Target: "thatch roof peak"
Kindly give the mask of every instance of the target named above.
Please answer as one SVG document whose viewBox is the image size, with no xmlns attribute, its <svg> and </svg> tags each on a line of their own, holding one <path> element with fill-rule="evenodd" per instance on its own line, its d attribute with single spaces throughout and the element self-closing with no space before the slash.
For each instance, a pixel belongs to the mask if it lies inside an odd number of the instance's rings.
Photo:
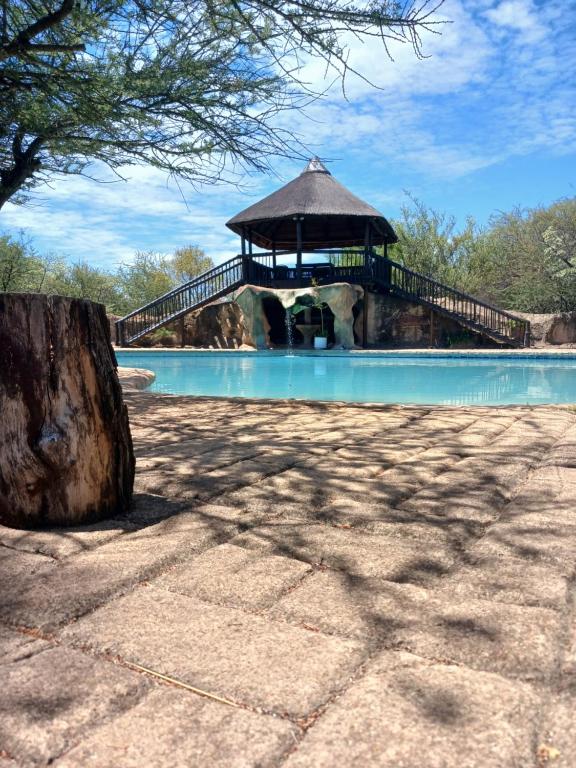
<svg viewBox="0 0 576 768">
<path fill-rule="evenodd" d="M 306 166 L 303 170 L 300 175 L 307 173 L 323 173 L 331 175 L 330 171 L 328 170 L 322 162 L 319 157 L 315 156 L 310 159 Z"/>
<path fill-rule="evenodd" d="M 245 236 L 257 246 L 269 249 L 273 247 L 289 249 L 295 247 L 296 237 L 294 219 L 301 219 L 304 235 L 303 246 L 305 250 L 354 246 L 364 244 L 367 221 L 374 235 L 374 242 L 396 243 L 397 237 L 389 223 L 379 211 L 360 199 L 334 178 L 318 157 L 314 157 L 297 177 L 276 191 L 242 211 L 227 222 L 227 226 L 235 232 Z"/>
</svg>

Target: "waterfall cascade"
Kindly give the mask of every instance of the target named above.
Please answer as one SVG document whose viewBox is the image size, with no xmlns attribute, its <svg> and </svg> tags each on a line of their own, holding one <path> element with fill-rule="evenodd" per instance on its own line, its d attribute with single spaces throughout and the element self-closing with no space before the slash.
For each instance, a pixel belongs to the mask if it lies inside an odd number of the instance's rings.
<svg viewBox="0 0 576 768">
<path fill-rule="evenodd" d="M 290 309 L 286 307 L 285 312 L 286 338 L 287 344 L 287 356 L 293 356 L 293 315 Z"/>
</svg>

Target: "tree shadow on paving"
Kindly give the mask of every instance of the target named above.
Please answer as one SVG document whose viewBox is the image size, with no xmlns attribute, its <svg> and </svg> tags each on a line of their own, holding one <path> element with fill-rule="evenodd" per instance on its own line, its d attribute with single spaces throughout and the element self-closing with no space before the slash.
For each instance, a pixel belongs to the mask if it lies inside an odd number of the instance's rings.
<svg viewBox="0 0 576 768">
<path fill-rule="evenodd" d="M 468 458 L 467 471 L 458 476 L 458 440 L 465 440 L 466 430 L 455 415 L 452 429 L 450 413 L 443 413 L 446 424 L 430 432 L 423 423 L 430 409 L 410 409 L 404 423 L 386 431 L 386 419 L 392 415 L 398 422 L 398 411 L 392 408 L 362 409 L 312 406 L 304 408 L 311 430 L 303 429 L 297 418 L 300 405 L 284 405 L 280 418 L 273 405 L 217 403 L 213 414 L 206 403 L 198 404 L 185 398 L 156 399 L 140 409 L 134 434 L 137 450 L 161 450 L 157 441 L 170 431 L 170 455 L 166 473 L 159 471 L 154 493 L 137 492 L 131 509 L 124 517 L 88 526 L 49 531 L 50 536 L 72 541 L 74 555 L 106 545 L 96 534 L 136 541 L 136 546 L 164 545 L 175 530 L 188 535 L 192 545 L 200 530 L 191 526 L 188 534 L 180 525 L 184 511 L 214 537 L 203 548 L 226 542 L 310 563 L 315 574 L 327 571 L 337 575 L 349 600 L 350 610 L 380 645 L 393 642 L 395 631 L 423 622 L 440 624 L 445 621 L 435 607 L 426 608 L 415 598 L 413 589 L 433 591 L 441 579 L 454 574 L 463 562 L 474 567 L 475 559 L 467 555 L 470 546 L 479 541 L 511 498 L 515 483 L 497 461 L 477 464 Z M 235 437 L 241 435 L 250 458 L 259 464 L 252 472 L 240 467 L 236 479 L 222 484 L 201 468 L 204 460 L 209 467 L 213 449 L 194 455 L 194 467 L 186 471 L 187 456 L 203 435 L 213 443 L 215 452 L 236 448 Z M 449 439 L 452 456 L 445 469 L 435 465 L 431 475 L 419 470 L 411 427 L 416 427 L 425 449 L 440 447 Z M 474 618 L 463 613 L 444 625 L 447 631 L 485 635 L 492 631 L 474 623 Z M 409 444 L 411 467 L 389 461 L 390 450 Z M 522 447 L 527 451 L 537 451 L 539 439 L 536 420 Z M 214 494 L 203 499 L 186 497 L 196 481 L 203 490 L 214 484 Z M 357 473 L 346 475 L 350 459 L 337 456 L 344 447 L 347 455 L 358 448 Z M 173 429 L 164 406 L 179 408 L 179 422 Z M 169 558 L 142 572 L 155 576 L 169 564 Z M 183 463 L 175 486 L 172 458 Z M 207 500 L 212 507 L 232 508 L 228 516 L 208 509 Z M 86 561 L 85 582 L 98 578 Z M 377 476 L 362 476 L 361 463 L 365 460 L 368 475 L 376 465 Z M 359 423 L 364 429 L 362 443 L 355 438 Z M 314 625 L 313 609 L 301 622 Z M 371 436 L 366 436 L 366 418 L 370 419 Z M 389 468 L 396 473 L 388 482 L 385 475 Z M 340 632 L 326 624 L 321 631 Z M 194 442 L 178 446 L 192 434 Z M 201 552 L 191 548 L 185 559 Z M 39 532 L 18 532 L 33 538 Z M 478 418 L 469 418 L 466 425 L 478 423 Z M 112 593 L 99 592 L 98 601 Z M 294 594 L 307 583 L 294 585 Z M 227 482 L 225 466 L 219 469 Z M 450 483 L 441 481 L 450 472 Z"/>
<path fill-rule="evenodd" d="M 43 554 L 58 559 L 93 549 L 126 533 L 133 532 L 164 519 L 174 516 L 190 508 L 190 503 L 172 500 L 165 497 L 142 493 L 135 493 L 129 510 L 124 515 L 88 524 L 65 527 L 50 527 L 30 529 L 19 529 L 0 526 L 0 545 L 23 552 Z"/>
</svg>

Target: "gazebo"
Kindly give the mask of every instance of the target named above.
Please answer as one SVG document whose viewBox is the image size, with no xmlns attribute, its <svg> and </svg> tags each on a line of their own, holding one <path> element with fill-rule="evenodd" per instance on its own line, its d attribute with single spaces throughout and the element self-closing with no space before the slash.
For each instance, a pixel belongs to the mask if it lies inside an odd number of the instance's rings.
<svg viewBox="0 0 576 768">
<path fill-rule="evenodd" d="M 252 262 L 255 257 L 259 263 L 274 268 L 274 284 L 293 284 L 314 276 L 325 280 L 331 273 L 334 278 L 361 277 L 360 272 L 367 273 L 373 246 L 382 246 L 385 256 L 388 244 L 397 242 L 397 236 L 386 218 L 377 210 L 357 197 L 335 179 L 317 156 L 311 160 L 299 176 L 281 188 L 238 214 L 227 222 L 228 227 L 241 236 L 241 254 Z M 277 257 L 295 254 L 295 269 L 277 265 Z M 303 265 L 303 254 L 317 254 L 328 258 L 321 263 Z M 264 253 L 253 254 L 253 246 L 265 249 Z M 356 274 L 347 274 L 353 265 Z M 346 274 L 339 273 L 343 267 Z"/>
<path fill-rule="evenodd" d="M 299 295 L 311 290 L 316 294 L 364 292 L 362 344 L 368 344 L 367 320 L 368 300 L 380 308 L 373 311 L 380 314 L 391 299 L 422 306 L 429 319 L 428 339 L 430 344 L 443 337 L 439 316 L 495 341 L 515 347 L 530 346 L 530 330 L 528 322 L 388 259 L 388 244 L 398 242 L 392 226 L 379 211 L 357 197 L 334 178 L 318 158 L 313 158 L 299 176 L 278 190 L 230 219 L 226 225 L 241 237 L 241 252 L 116 321 L 117 341 L 120 346 L 130 345 L 155 330 L 184 317 L 188 313 L 244 288 L 262 296 L 262 290 L 297 289 Z M 353 309 L 349 306 L 348 321 L 352 319 Z M 340 333 L 341 338 L 344 320 L 340 319 Z M 286 308 L 284 295 L 282 305 Z"/>
</svg>

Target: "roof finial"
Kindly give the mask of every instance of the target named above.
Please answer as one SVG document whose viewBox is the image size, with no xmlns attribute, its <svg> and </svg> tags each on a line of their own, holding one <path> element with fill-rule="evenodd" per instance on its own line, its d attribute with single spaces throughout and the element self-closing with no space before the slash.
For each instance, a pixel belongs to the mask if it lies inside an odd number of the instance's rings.
<svg viewBox="0 0 576 768">
<path fill-rule="evenodd" d="M 308 163 L 302 172 L 303 173 L 315 172 L 324 173 L 331 175 L 318 156 L 314 156 Z"/>
</svg>

